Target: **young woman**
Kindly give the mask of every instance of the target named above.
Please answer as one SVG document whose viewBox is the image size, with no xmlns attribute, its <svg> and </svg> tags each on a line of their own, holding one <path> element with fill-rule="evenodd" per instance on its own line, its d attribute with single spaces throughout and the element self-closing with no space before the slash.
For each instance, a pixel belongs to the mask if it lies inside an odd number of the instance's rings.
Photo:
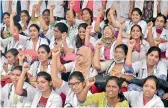
<svg viewBox="0 0 168 108">
<path fill-rule="evenodd" d="M 89 96 L 86 95 L 91 86 L 93 86 L 95 82 L 95 79 L 88 80 L 86 83 L 86 85 L 84 89 L 78 94 L 77 93 L 78 102 L 79 100 L 79 105 L 82 106 L 93 105 L 93 104 L 99 107 L 122 107 L 129 108 L 129 104 L 126 100 L 122 92 L 121 91 L 121 84 L 122 84 L 119 78 L 115 77 L 116 76 L 112 76 L 108 78 L 105 85 L 105 92 L 93 94 Z"/>
<path fill-rule="evenodd" d="M 51 80 L 52 81 L 51 77 L 48 73 L 44 72 L 39 72 L 37 75 L 37 88 L 39 89 L 33 88 L 31 88 L 33 89 L 29 91 L 24 89 L 23 87 L 25 76 L 27 72 L 25 69 L 21 74 L 19 78 L 18 83 L 16 87 L 16 93 L 19 95 L 23 94 L 25 92 L 30 95 L 34 97 L 32 101 L 31 108 L 43 107 L 47 108 L 54 107 L 62 107 L 62 100 L 60 96 L 53 90 L 52 89 L 52 84 Z M 25 66 L 27 65 L 22 65 Z M 32 93 L 34 94 L 29 94 Z"/>
<path fill-rule="evenodd" d="M 36 77 L 39 72 L 41 71 L 46 72 L 50 74 L 50 70 L 51 66 L 50 68 L 51 63 L 50 59 L 51 55 L 50 49 L 48 45 L 43 44 L 39 46 L 38 51 L 38 61 L 35 61 L 30 67 L 30 74 L 34 77 Z"/>
<path fill-rule="evenodd" d="M 127 63 L 131 65 L 132 65 L 133 71 L 134 69 L 134 74 L 138 75 L 137 76 L 137 78 L 141 79 L 145 78 L 150 75 L 155 75 L 155 76 L 164 80 L 168 79 L 167 78 L 167 68 L 166 64 L 162 61 L 160 60 L 161 58 L 161 51 L 158 47 L 154 46 L 150 48 L 146 54 L 146 59 L 140 60 L 142 61 L 137 61 L 133 63 L 132 62 L 131 58 L 132 56 L 132 51 L 136 42 L 135 40 L 131 40 L 130 43 L 130 45 L 128 49 L 128 54 L 126 54 L 130 57 L 129 58 Z M 139 90 L 141 90 L 141 88 L 139 88 L 136 86 L 130 86 L 129 89 L 130 90 L 134 89 Z"/>
<path fill-rule="evenodd" d="M 30 107 L 33 100 L 34 94 L 34 88 L 29 84 L 25 81 L 22 85 L 22 93 L 21 93 L 18 95 L 16 91 L 18 84 L 19 78 L 23 72 L 22 71 L 22 66 L 16 66 L 12 71 L 10 77 L 12 81 L 12 83 L 9 83 L 5 85 L 2 89 L 1 94 L 2 92 L 2 96 L 1 99 L 4 103 L 3 107 Z M 28 79 L 24 75 L 23 80 Z M 30 92 L 27 92 L 28 91 Z"/>
<path fill-rule="evenodd" d="M 168 30 L 164 28 L 166 24 L 166 17 L 162 14 L 158 14 L 158 16 L 157 16 L 155 21 L 155 25 L 153 28 L 153 24 L 149 24 L 152 26 L 148 26 L 148 29 L 146 33 L 145 38 L 147 38 L 148 41 L 152 43 L 152 42 L 156 41 L 159 45 L 159 43 L 163 43 L 168 41 Z M 151 37 L 153 37 L 154 41 L 150 38 Z"/>
<path fill-rule="evenodd" d="M 15 40 L 19 41 L 25 50 L 32 50 L 37 51 L 40 45 L 44 44 L 48 45 L 48 43 L 47 39 L 43 38 L 42 39 L 39 35 L 40 33 L 40 29 L 38 25 L 34 24 L 32 24 L 31 26 L 30 24 L 29 31 L 30 37 L 26 37 L 21 35 L 18 35 L 17 33 L 12 36 L 16 39 Z"/>
<path fill-rule="evenodd" d="M 92 27 L 87 25 L 86 23 L 83 23 L 79 25 L 78 30 L 79 32 L 76 38 L 76 43 L 75 44 L 77 49 L 81 47 L 82 46 L 87 46 L 91 48 L 93 51 L 94 47 L 95 43 L 96 43 L 96 39 L 90 36 L 90 34 Z M 75 52 L 77 51 L 76 49 Z"/>
<path fill-rule="evenodd" d="M 1 25 L 1 37 L 4 39 L 8 37 L 10 37 L 10 14 L 8 12 L 4 12 L 6 13 L 3 13 L 2 17 L 3 23 Z"/>
<path fill-rule="evenodd" d="M 158 81 L 156 76 L 148 76 L 145 80 L 143 86 L 143 91 L 140 92 L 136 91 L 130 91 L 124 92 L 124 95 L 128 101 L 130 103 L 131 107 L 146 107 L 159 108 L 157 107 L 162 108 L 164 108 L 164 105 L 161 99 L 156 94 L 159 87 Z"/>
<path fill-rule="evenodd" d="M 137 61 L 139 61 L 146 58 L 146 54 L 149 48 L 150 48 L 150 44 L 144 39 L 143 40 L 143 35 L 141 27 L 138 25 L 136 24 L 132 26 L 130 34 L 131 35 L 130 39 L 134 39 L 136 42 L 136 43 L 133 50 L 132 57 L 132 61 L 133 63 Z M 129 43 L 129 39 L 124 39 L 123 42 L 127 44 Z"/>
<path fill-rule="evenodd" d="M 132 10 L 131 19 L 131 20 L 126 21 L 125 24 L 123 31 L 124 29 L 123 36 L 126 37 L 130 38 L 130 34 L 131 28 L 133 25 L 138 24 L 142 29 L 142 33 L 145 34 L 146 32 L 147 27 L 147 23 L 143 20 L 141 20 L 142 13 L 140 9 L 139 8 L 135 8 Z M 112 8 L 111 10 L 110 10 L 112 14 L 110 14 L 111 16 L 112 24 L 113 22 L 114 26 L 119 28 L 119 26 L 120 25 L 116 24 L 116 22 L 113 15 L 114 11 Z"/>
<path fill-rule="evenodd" d="M 76 19 L 75 20 L 76 15 L 75 11 L 72 9 L 74 4 L 72 3 L 70 3 L 70 9 L 67 10 L 66 15 L 66 20 L 64 20 L 58 21 L 64 23 L 68 26 L 68 34 L 67 41 L 68 39 L 70 43 L 75 43 L 75 39 L 78 33 L 78 26 L 82 23 L 84 23 L 84 21 Z M 50 8 L 50 20 L 51 24 L 54 24 L 55 22 L 53 14 L 53 10 L 55 7 L 51 5 Z M 57 21 L 56 22 L 57 24 Z"/>
<path fill-rule="evenodd" d="M 95 28 L 94 28 L 96 32 L 101 32 L 103 35 L 103 29 L 105 25 L 111 25 L 114 29 L 115 31 L 115 36 L 119 35 L 118 34 L 119 29 L 118 28 L 114 28 L 112 21 L 111 20 L 110 12 L 110 8 L 108 8 L 105 13 L 106 17 L 106 20 L 105 20 L 101 22 L 100 21 L 99 19 L 101 18 L 98 16 L 96 21 L 95 24 Z M 116 21 L 117 14 L 116 11 L 113 13 L 114 15 Z M 100 14 L 101 15 L 102 14 L 101 10 L 97 12 Z M 117 20 L 116 23 L 119 23 Z"/>
<path fill-rule="evenodd" d="M 93 77 L 97 75 L 97 71 L 93 68 L 92 63 L 92 51 L 90 50 L 91 49 L 85 46 L 82 46 L 82 48 L 81 46 L 77 52 L 76 60 L 72 62 L 67 63 L 63 65 L 62 63 L 61 65 L 60 59 L 57 59 L 57 64 L 59 68 L 59 71 L 62 72 L 69 72 L 73 73 L 73 71 L 80 71 L 83 75 L 85 78 L 86 79 L 91 78 L 89 77 Z M 60 48 L 58 48 L 59 53 L 60 52 Z"/>
<path fill-rule="evenodd" d="M 116 38 L 114 35 L 114 29 L 109 25 L 105 25 L 104 30 L 103 28 L 103 33 L 104 37 L 98 40 L 97 43 L 98 44 L 100 45 L 103 44 L 102 47 L 98 48 L 95 48 L 95 52 L 96 50 L 98 55 L 99 53 L 100 60 L 110 60 L 114 58 L 114 50 L 115 46 L 116 46 L 121 43 L 122 43 L 122 34 L 121 36 L 122 32 L 124 22 L 123 24 L 123 21 L 120 25 L 120 28 L 119 33 L 117 39 Z"/>
<path fill-rule="evenodd" d="M 98 52 L 95 52 L 93 64 L 94 66 L 97 70 L 97 71 L 101 72 L 105 72 L 105 74 L 109 74 L 111 76 L 115 76 L 124 78 L 129 81 L 130 79 L 131 81 L 134 77 L 134 75 L 133 71 L 131 71 L 129 70 L 128 72 L 128 68 L 131 68 L 125 63 L 127 62 L 126 57 L 128 49 L 128 48 L 125 44 L 121 44 L 115 47 L 114 55 L 114 59 L 110 60 L 105 60 L 107 61 L 100 62 L 100 59 L 97 53 Z M 102 46 L 98 46 L 98 45 L 97 43 L 97 47 L 100 47 Z"/>
<path fill-rule="evenodd" d="M 82 73 L 78 71 L 74 71 L 72 72 L 74 73 L 70 74 L 68 82 L 66 82 L 59 77 L 58 74 L 57 63 L 57 59 L 61 59 L 59 57 L 59 50 L 58 50 L 55 48 L 52 52 L 52 58 L 51 71 L 51 75 L 52 79 L 53 87 L 56 89 L 57 93 L 61 93 L 61 92 L 65 94 L 66 96 L 65 104 L 64 107 L 78 107 L 78 103 L 76 95 L 80 93 L 83 89 L 85 85 L 85 79 Z M 89 95 L 91 94 L 90 92 L 87 94 L 85 95 Z"/>
<path fill-rule="evenodd" d="M 24 32 L 28 37 L 29 35 L 29 30 L 28 29 L 32 23 L 31 20 L 31 18 L 28 11 L 26 10 L 22 10 L 20 16 L 21 21 L 19 22 L 22 28 L 22 32 Z"/>
<path fill-rule="evenodd" d="M 18 66 L 19 65 L 19 61 L 18 56 L 19 53 L 17 49 L 11 49 L 7 51 L 6 56 L 6 61 L 4 61 L 3 66 L 3 72 L 1 72 L 1 81 L 5 81 L 6 79 L 10 78 L 10 74 L 14 67 Z"/>
</svg>

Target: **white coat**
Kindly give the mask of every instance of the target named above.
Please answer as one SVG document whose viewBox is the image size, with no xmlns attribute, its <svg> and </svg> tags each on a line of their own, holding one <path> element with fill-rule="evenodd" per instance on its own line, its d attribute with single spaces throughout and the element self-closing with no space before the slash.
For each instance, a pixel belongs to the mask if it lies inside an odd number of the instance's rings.
<svg viewBox="0 0 168 108">
<path fill-rule="evenodd" d="M 143 92 L 133 91 L 128 91 L 123 93 L 126 98 L 130 104 L 132 106 L 130 107 L 138 108 L 136 107 L 147 108 L 164 108 L 164 105 L 161 99 L 156 95 L 154 95 L 152 99 L 147 103 L 146 104 L 145 106 L 143 103 Z"/>
<path fill-rule="evenodd" d="M 60 96 L 53 90 L 52 90 L 47 102 L 46 107 L 44 108 L 53 108 L 62 107 L 62 100 Z M 37 91 L 34 97 L 31 108 L 37 108 L 37 106 L 39 102 L 42 95 L 43 94 L 39 91 Z"/>
</svg>

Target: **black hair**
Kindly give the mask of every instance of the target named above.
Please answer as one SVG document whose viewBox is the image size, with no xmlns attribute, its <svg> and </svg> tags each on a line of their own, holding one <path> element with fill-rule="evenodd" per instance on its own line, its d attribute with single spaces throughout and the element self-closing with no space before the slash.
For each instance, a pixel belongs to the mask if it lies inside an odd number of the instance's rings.
<svg viewBox="0 0 168 108">
<path fill-rule="evenodd" d="M 109 11 L 110 13 L 110 8 L 108 8 L 105 13 L 106 17 L 106 20 L 104 20 L 105 24 L 108 24 L 109 22 L 109 20 L 107 18 Z M 117 17 L 117 13 L 115 9 L 114 13 L 115 11 L 115 13 Z"/>
<path fill-rule="evenodd" d="M 21 25 L 19 23 L 15 22 L 14 25 L 18 30 L 19 31 L 23 30 L 22 29 Z"/>
<path fill-rule="evenodd" d="M 38 25 L 36 24 L 31 24 L 29 28 L 30 30 L 31 27 L 35 27 L 38 31 L 39 33 L 40 31 L 40 29 Z"/>
<path fill-rule="evenodd" d="M 58 28 L 58 29 L 61 33 L 65 32 L 68 33 L 68 29 L 67 25 L 61 22 L 58 23 L 54 26 Z"/>
<path fill-rule="evenodd" d="M 52 81 L 51 76 L 51 75 L 46 72 L 42 71 L 37 74 L 37 78 L 40 77 L 42 77 L 49 82 L 51 82 Z"/>
<path fill-rule="evenodd" d="M 84 45 L 84 43 L 81 39 L 79 35 L 79 32 L 76 38 L 76 43 L 75 43 L 77 48 L 79 48 Z M 81 27 L 85 29 L 86 31 L 86 29 L 88 25 L 89 24 L 83 23 L 81 23 L 78 28 L 78 32 Z"/>
<path fill-rule="evenodd" d="M 134 11 L 138 12 L 138 13 L 140 16 L 141 18 L 142 14 L 142 11 L 138 8 L 134 8 L 131 13 L 132 15 Z"/>
<path fill-rule="evenodd" d="M 2 14 L 2 18 L 3 20 L 5 15 L 9 16 L 11 15 L 7 12 L 5 12 Z"/>
<path fill-rule="evenodd" d="M 42 15 L 46 12 L 48 12 L 50 16 L 50 10 L 49 9 L 45 9 L 42 13 Z"/>
<path fill-rule="evenodd" d="M 73 13 L 72 11 L 74 17 L 76 17 L 76 11 L 75 13 L 74 9 L 72 9 Z M 66 14 L 69 10 L 71 9 L 67 9 Z"/>
<path fill-rule="evenodd" d="M 164 25 L 165 24 L 167 23 L 167 19 L 166 16 L 160 13 L 159 13 L 156 18 L 155 20 L 159 17 L 163 17 L 164 21 Z"/>
<path fill-rule="evenodd" d="M 149 81 L 149 79 L 154 81 L 156 85 L 156 90 L 160 89 L 159 88 L 159 84 L 158 79 L 156 76 L 152 75 L 151 75 L 146 78 L 145 79 L 143 85 L 145 84 L 148 79 Z"/>
<path fill-rule="evenodd" d="M 128 49 L 127 45 L 123 44 L 120 44 L 116 46 L 115 51 L 117 48 L 121 48 L 124 52 L 125 55 L 127 55 Z"/>
<path fill-rule="evenodd" d="M 89 8 L 85 8 L 83 9 L 82 10 L 82 14 L 84 10 L 85 11 L 88 11 L 91 17 L 91 24 L 93 21 L 93 13 Z"/>
<path fill-rule="evenodd" d="M 12 71 L 17 70 L 21 71 L 22 73 L 23 67 L 21 66 L 17 66 L 13 68 Z M 26 74 L 25 73 L 26 80 L 25 81 L 29 83 L 28 75 Z"/>
<path fill-rule="evenodd" d="M 137 24 L 136 24 L 131 27 L 130 35 L 134 27 L 138 27 L 141 33 L 140 39 L 142 40 L 143 35 L 141 26 Z M 131 41 L 132 37 L 132 35 L 130 38 Z"/>
<path fill-rule="evenodd" d="M 22 10 L 20 14 L 20 16 L 23 12 L 24 13 L 28 16 L 28 20 L 26 21 L 27 25 L 28 25 L 31 19 L 31 18 L 28 11 L 26 10 Z"/>
<path fill-rule="evenodd" d="M 16 48 L 12 48 L 10 49 L 5 53 L 8 54 L 6 53 L 11 53 L 12 55 L 16 57 L 19 53 L 19 52 Z"/>
<path fill-rule="evenodd" d="M 122 80 L 119 78 L 115 76 L 111 76 L 106 80 L 105 87 L 106 87 L 108 82 L 111 80 L 115 81 L 119 88 L 119 91 L 118 96 L 120 100 L 119 102 L 121 102 L 125 100 L 126 100 L 126 99 L 121 90 L 122 86 L 123 80 Z"/>
<path fill-rule="evenodd" d="M 50 49 L 48 45 L 44 44 L 43 44 L 41 45 L 40 45 L 38 49 L 42 48 L 48 53 L 50 53 Z"/>
<path fill-rule="evenodd" d="M 155 51 L 157 51 L 159 55 L 159 59 L 161 59 L 161 49 L 160 48 L 156 46 L 152 46 L 152 48 L 151 46 L 146 54 L 146 56 L 152 52 Z"/>
<path fill-rule="evenodd" d="M 82 82 L 86 81 L 85 80 L 85 79 L 82 73 L 78 71 L 75 71 L 71 74 L 70 75 L 68 81 L 69 81 L 73 78 L 75 78 Z"/>
</svg>

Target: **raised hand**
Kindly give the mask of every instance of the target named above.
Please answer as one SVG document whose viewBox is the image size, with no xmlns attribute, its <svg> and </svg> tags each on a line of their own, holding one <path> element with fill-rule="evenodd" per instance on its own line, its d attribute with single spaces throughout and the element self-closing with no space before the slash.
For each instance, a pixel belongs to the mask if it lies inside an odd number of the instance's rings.
<svg viewBox="0 0 168 108">
<path fill-rule="evenodd" d="M 103 45 L 103 42 L 101 41 L 97 43 L 96 46 L 97 49 L 101 49 Z"/>
<path fill-rule="evenodd" d="M 56 45 L 52 50 L 52 56 L 59 56 L 60 55 L 61 49 L 59 45 Z"/>
<path fill-rule="evenodd" d="M 89 88 L 94 85 L 95 81 L 95 78 L 89 78 L 86 83 L 86 86 Z"/>
<path fill-rule="evenodd" d="M 22 62 L 25 58 L 25 56 L 23 52 L 19 52 L 18 56 L 19 60 L 22 60 Z"/>
<path fill-rule="evenodd" d="M 74 8 L 73 7 L 75 4 L 76 3 L 72 0 L 70 2 L 70 8 Z"/>
<path fill-rule="evenodd" d="M 33 9 L 35 12 L 38 11 L 38 5 L 36 3 L 34 6 L 33 4 Z"/>
<path fill-rule="evenodd" d="M 54 10 L 55 6 L 56 5 L 50 5 L 50 10 Z"/>
<path fill-rule="evenodd" d="M 62 40 L 66 41 L 67 33 L 62 33 Z"/>
<path fill-rule="evenodd" d="M 98 11 L 98 16 L 101 17 L 103 16 L 103 12 L 102 8 L 99 8 Z"/>
<path fill-rule="evenodd" d="M 90 24 L 88 27 L 87 25 L 86 32 L 87 34 L 91 34 L 90 33 L 92 29 L 92 26 Z"/>
<path fill-rule="evenodd" d="M 123 28 L 125 24 L 125 20 L 121 20 L 119 25 L 121 29 L 122 28 Z"/>
<path fill-rule="evenodd" d="M 130 41 L 129 39 L 128 48 L 129 48 L 133 49 L 136 43 L 137 42 L 133 39 L 131 39 Z"/>
<path fill-rule="evenodd" d="M 26 62 L 24 62 L 23 65 L 23 72 L 28 72 L 30 69 L 30 65 Z"/>
<path fill-rule="evenodd" d="M 152 29 L 153 25 L 153 22 L 152 21 L 148 23 L 148 29 Z"/>
<path fill-rule="evenodd" d="M 115 13 L 115 9 L 114 8 L 110 8 L 110 15 L 114 15 Z"/>
<path fill-rule="evenodd" d="M 9 16 L 14 17 L 16 16 L 16 12 L 12 12 L 14 13 L 10 13 L 12 14 Z"/>
</svg>

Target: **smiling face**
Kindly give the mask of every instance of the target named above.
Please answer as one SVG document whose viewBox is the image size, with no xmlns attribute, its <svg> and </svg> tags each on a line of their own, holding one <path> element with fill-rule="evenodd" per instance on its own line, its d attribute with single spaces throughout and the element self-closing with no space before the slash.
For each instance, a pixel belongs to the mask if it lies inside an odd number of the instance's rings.
<svg viewBox="0 0 168 108">
<path fill-rule="evenodd" d="M 29 33 L 31 38 L 33 39 L 38 38 L 39 32 L 37 28 L 33 26 L 31 28 L 30 26 Z"/>
<path fill-rule="evenodd" d="M 84 40 L 86 35 L 86 29 L 82 27 L 80 27 L 79 30 L 79 37 L 82 39 L 80 40 Z"/>
<path fill-rule="evenodd" d="M 120 90 L 118 85 L 117 84 L 114 80 L 110 80 L 107 82 L 106 89 L 105 87 L 106 91 L 107 97 L 112 98 L 118 97 L 119 91 Z"/>
<path fill-rule="evenodd" d="M 142 33 L 139 27 L 138 26 L 134 26 L 131 31 L 131 35 L 132 39 L 140 39 L 140 38 L 142 35 Z"/>
<path fill-rule="evenodd" d="M 147 55 L 147 61 L 148 65 L 153 66 L 157 64 L 159 60 L 159 55 L 158 51 L 153 51 Z"/>
<path fill-rule="evenodd" d="M 82 82 L 76 78 L 74 77 L 72 77 L 69 82 L 69 85 L 72 91 L 76 94 L 80 93 L 84 88 L 85 84 L 86 83 Z"/>
<path fill-rule="evenodd" d="M 83 10 L 82 13 L 82 19 L 85 21 L 89 21 L 87 20 L 91 19 L 91 15 L 90 14 L 87 10 Z"/>
<path fill-rule="evenodd" d="M 38 76 L 37 79 L 37 86 L 40 90 L 42 93 L 46 91 L 51 88 L 51 86 L 50 88 L 51 82 L 47 81 L 43 76 Z"/>
<path fill-rule="evenodd" d="M 131 14 L 131 18 L 134 23 L 138 23 L 141 19 L 141 17 L 139 13 L 137 11 L 133 11 L 132 16 Z"/>
<path fill-rule="evenodd" d="M 104 32 L 104 37 L 106 38 L 110 38 L 114 36 L 114 32 L 110 26 L 106 26 L 104 29 L 103 34 Z"/>
<path fill-rule="evenodd" d="M 157 88 L 156 90 L 156 84 L 154 80 L 152 79 L 148 79 L 143 86 L 143 96 L 147 98 L 152 98 L 156 92 Z"/>
</svg>

